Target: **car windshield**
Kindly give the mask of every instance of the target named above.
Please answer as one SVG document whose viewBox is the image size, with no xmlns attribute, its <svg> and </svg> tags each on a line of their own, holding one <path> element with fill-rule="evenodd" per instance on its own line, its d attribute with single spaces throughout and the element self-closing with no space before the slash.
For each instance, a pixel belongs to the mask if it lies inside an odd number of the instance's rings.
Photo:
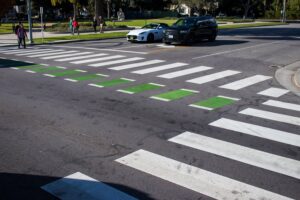
<svg viewBox="0 0 300 200">
<path fill-rule="evenodd" d="M 188 19 L 180 19 L 172 25 L 175 26 L 188 26 L 186 27 L 191 26 L 195 24 L 195 19 L 191 19 L 187 18 Z"/>
<path fill-rule="evenodd" d="M 158 26 L 158 24 L 148 24 L 143 27 L 141 28 L 144 29 L 156 29 Z"/>
</svg>

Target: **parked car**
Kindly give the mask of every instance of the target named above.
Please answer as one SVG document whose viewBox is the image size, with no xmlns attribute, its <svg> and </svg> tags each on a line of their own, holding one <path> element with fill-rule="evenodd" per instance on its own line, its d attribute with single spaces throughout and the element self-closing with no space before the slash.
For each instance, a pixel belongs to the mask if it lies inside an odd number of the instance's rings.
<svg viewBox="0 0 300 200">
<path fill-rule="evenodd" d="M 127 35 L 127 40 L 131 42 L 151 42 L 158 41 L 163 39 L 163 32 L 167 27 L 168 29 L 168 25 L 164 23 L 152 23 L 146 25 L 140 29 L 130 31 Z"/>
<path fill-rule="evenodd" d="M 163 40 L 165 44 L 178 43 L 184 43 L 195 42 L 199 41 L 203 39 L 207 39 L 210 41 L 215 41 L 216 38 L 218 33 L 218 26 L 216 21 L 213 17 L 209 16 L 200 16 L 198 17 L 192 17 L 182 18 L 175 22 L 171 27 L 167 28 L 164 32 Z"/>
</svg>

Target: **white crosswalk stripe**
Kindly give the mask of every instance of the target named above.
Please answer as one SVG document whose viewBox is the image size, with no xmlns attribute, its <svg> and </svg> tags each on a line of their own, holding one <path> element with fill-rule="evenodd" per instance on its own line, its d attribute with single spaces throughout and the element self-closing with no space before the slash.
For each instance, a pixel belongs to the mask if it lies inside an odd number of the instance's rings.
<svg viewBox="0 0 300 200">
<path fill-rule="evenodd" d="M 240 80 L 230 83 L 220 86 L 219 87 L 221 88 L 233 90 L 238 90 L 255 84 L 272 78 L 273 77 L 260 75 L 256 75 L 254 76 L 253 76 Z"/>
<path fill-rule="evenodd" d="M 65 58 L 64 57 L 76 56 L 81 55 L 91 54 L 91 52 L 81 52 L 77 53 L 69 53 L 61 55 L 52 56 L 42 57 L 41 59 L 47 60 L 48 59 Z"/>
<path fill-rule="evenodd" d="M 47 56 L 59 55 L 71 53 L 75 53 L 79 51 L 71 51 L 57 50 L 56 52 L 50 53 L 44 53 L 38 54 L 27 56 L 28 57 L 33 58 Z"/>
<path fill-rule="evenodd" d="M 278 88 L 270 87 L 272 88 L 269 88 L 258 93 L 260 95 L 262 95 L 272 97 L 276 97 L 276 98 L 281 96 L 289 92 L 289 90 Z"/>
<path fill-rule="evenodd" d="M 214 154 L 231 159 L 244 163 L 258 167 L 275 172 L 296 178 L 300 180 L 300 161 L 295 160 L 272 154 L 257 150 L 231 143 L 216 139 L 193 133 L 189 132 L 185 132 L 168 140 L 169 141 L 207 152 Z"/>
<path fill-rule="evenodd" d="M 274 141 L 300 147 L 300 135 L 298 135 L 291 133 L 274 129 L 256 125 L 239 121 L 223 118 L 220 119 L 215 121 L 209 124 L 209 125 L 229 130 L 254 136 Z"/>
<path fill-rule="evenodd" d="M 129 58 L 117 60 L 105 62 L 93 64 L 91 64 L 88 66 L 95 67 L 99 67 L 104 66 L 117 64 L 122 63 L 136 61 L 144 59 L 145 58 L 137 57 L 132 57 L 134 58 Z"/>
<path fill-rule="evenodd" d="M 11 50 L 12 49 L 8 50 L 0 51 L 0 53 L 9 54 L 13 54 L 23 52 L 30 52 L 39 51 L 39 49 L 25 48 L 27 49 L 23 49 Z"/>
<path fill-rule="evenodd" d="M 99 61 L 110 60 L 120 58 L 124 58 L 125 56 L 120 55 L 116 55 L 114 56 L 110 56 L 98 58 L 90 59 L 83 60 L 71 62 L 73 64 L 81 64 L 95 62 Z"/>
<path fill-rule="evenodd" d="M 300 126 L 300 118 L 298 117 L 291 116 L 283 114 L 266 111 L 257 109 L 249 108 L 246 109 L 241 111 L 238 113 L 251 116 L 261 118 L 275 121 Z"/>
<path fill-rule="evenodd" d="M 188 65 L 189 64 L 184 63 L 180 63 L 176 62 L 178 63 L 174 63 L 161 66 L 149 68 L 141 70 L 135 71 L 131 72 L 133 73 L 138 74 L 146 74 L 160 71 L 170 69 L 176 68 Z"/>
<path fill-rule="evenodd" d="M 240 73 L 242 72 L 231 70 L 227 70 L 223 71 L 207 75 L 185 81 L 188 82 L 198 84 L 202 84 L 214 81 L 220 79 L 230 76 L 235 75 Z"/>
<path fill-rule="evenodd" d="M 200 66 L 199 67 L 195 67 L 183 70 L 173 72 L 165 74 L 164 74 L 157 76 L 157 77 L 169 79 L 175 78 L 187 75 L 193 74 L 199 72 L 200 72 L 208 70 L 213 69 L 212 67 Z"/>
<path fill-rule="evenodd" d="M 228 199 L 228 200 L 235 199 L 253 199 L 276 200 L 291 200 L 291 198 L 286 197 L 245 183 L 204 170 L 169 158 L 146 151 L 141 149 L 137 151 L 116 160 L 116 161 L 125 165 L 173 183 L 208 196 L 219 200 Z"/>
<path fill-rule="evenodd" d="M 297 111 L 300 111 L 300 105 L 298 104 L 288 103 L 280 101 L 273 100 L 269 100 L 263 103 L 263 105 L 265 105 L 281 108 Z"/>
<path fill-rule="evenodd" d="M 88 58 L 99 57 L 109 55 L 104 53 L 98 53 L 100 54 L 96 54 L 81 56 L 71 57 L 55 60 L 56 61 L 62 62 L 65 61 L 71 61 L 80 60 Z"/>
<path fill-rule="evenodd" d="M 135 68 L 140 67 L 146 66 L 154 64 L 156 64 L 161 63 L 166 61 L 160 60 L 148 60 L 150 61 L 146 61 L 137 63 L 129 64 L 121 66 L 113 67 L 108 69 L 114 70 L 118 70 L 116 71 L 122 70 Z"/>
<path fill-rule="evenodd" d="M 24 56 L 37 54 L 42 53 L 48 53 L 57 52 L 58 50 L 47 49 L 43 49 L 43 50 L 36 51 L 32 51 L 24 53 L 25 52 L 19 52 L 14 55 L 20 56 Z M 59 50 L 62 51 L 64 50 Z"/>
</svg>

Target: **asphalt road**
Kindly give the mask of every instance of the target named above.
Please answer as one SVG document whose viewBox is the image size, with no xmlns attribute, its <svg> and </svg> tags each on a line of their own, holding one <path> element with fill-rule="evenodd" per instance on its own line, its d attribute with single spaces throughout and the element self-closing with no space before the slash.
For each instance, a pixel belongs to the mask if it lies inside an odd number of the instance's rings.
<svg viewBox="0 0 300 200">
<path fill-rule="evenodd" d="M 108 194 L 112 190 L 100 188 L 99 184 L 92 183 L 89 187 L 82 187 L 89 180 L 78 180 L 77 185 L 61 188 L 57 184 L 55 194 L 62 199 L 65 194 L 72 193 L 76 194 L 71 199 L 90 199 L 95 194 L 115 200 L 120 190 L 131 197 L 143 200 L 244 199 L 300 199 L 300 151 L 299 147 L 300 105 L 299 97 L 281 87 L 273 77 L 276 69 L 300 60 L 300 25 L 292 25 L 222 31 L 216 42 L 211 43 L 206 41 L 190 46 L 165 46 L 160 43 L 149 44 L 137 43 L 132 44 L 122 39 L 35 46 L 17 52 L 15 47 L 0 47 L 0 199 L 56 199 L 40 187 L 76 172 L 82 173 L 118 190 Z M 86 57 L 94 54 L 103 54 L 96 57 Z M 93 187 L 98 188 L 96 192 L 88 189 Z M 33 64 L 45 64 L 41 66 L 30 66 Z M 110 57 L 110 59 L 91 60 Z M 127 196 L 119 199 L 131 199 Z"/>
</svg>

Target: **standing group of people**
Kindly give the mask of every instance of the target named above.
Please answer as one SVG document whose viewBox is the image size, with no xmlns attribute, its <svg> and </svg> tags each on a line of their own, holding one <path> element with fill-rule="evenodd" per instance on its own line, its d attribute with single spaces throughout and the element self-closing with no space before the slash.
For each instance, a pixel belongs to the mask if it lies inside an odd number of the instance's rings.
<svg viewBox="0 0 300 200">
<path fill-rule="evenodd" d="M 74 18 L 70 17 L 69 20 L 69 28 L 72 35 L 76 34 L 75 33 L 76 31 L 78 36 L 79 34 L 79 24 L 75 17 Z"/>
<path fill-rule="evenodd" d="M 14 31 L 18 39 L 18 47 L 20 50 L 21 44 L 25 49 L 26 47 L 26 43 L 25 39 L 28 39 L 26 31 L 22 22 L 19 22 L 17 26 L 14 27 Z"/>
<path fill-rule="evenodd" d="M 94 30 L 95 33 L 97 33 L 97 29 L 98 23 L 99 21 L 99 28 L 100 28 L 99 32 L 102 33 L 104 32 L 104 26 L 106 26 L 104 18 L 101 16 L 100 15 L 97 21 L 96 15 L 93 19 L 92 23 Z"/>
</svg>

